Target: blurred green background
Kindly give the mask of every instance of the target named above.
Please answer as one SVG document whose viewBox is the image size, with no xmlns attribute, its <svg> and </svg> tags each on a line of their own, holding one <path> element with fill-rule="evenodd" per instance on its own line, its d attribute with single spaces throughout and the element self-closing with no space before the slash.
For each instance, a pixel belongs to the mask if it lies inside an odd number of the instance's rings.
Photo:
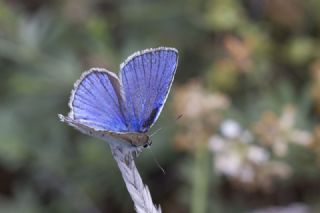
<svg viewBox="0 0 320 213">
<path fill-rule="evenodd" d="M 174 84 L 164 110 L 152 132 L 160 127 L 166 127 L 154 137 L 152 148 L 155 156 L 167 172 L 164 176 L 154 161 L 150 150 L 144 150 L 137 160 L 138 167 L 145 182 L 150 188 L 155 203 L 160 204 L 164 212 L 190 212 L 194 213 L 215 212 L 298 212 L 320 212 L 320 12 L 320 0 L 186 0 L 130 0 L 91 0 L 48 1 L 34 0 L 1 0 L 0 5 L 0 212 L 18 213 L 57 212 L 99 213 L 110 212 L 134 212 L 132 203 L 117 167 L 105 142 L 87 136 L 58 121 L 57 113 L 66 114 L 69 110 L 67 104 L 73 84 L 83 72 L 91 67 L 102 67 L 118 72 L 119 64 L 129 55 L 135 51 L 158 46 L 172 46 L 179 50 L 179 64 Z M 182 119 L 175 120 L 182 113 Z"/>
</svg>

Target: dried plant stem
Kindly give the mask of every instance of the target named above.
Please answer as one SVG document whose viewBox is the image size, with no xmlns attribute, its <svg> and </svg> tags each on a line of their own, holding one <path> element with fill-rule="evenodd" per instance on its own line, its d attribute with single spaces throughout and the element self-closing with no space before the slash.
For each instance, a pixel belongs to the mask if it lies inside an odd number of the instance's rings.
<svg viewBox="0 0 320 213">
<path fill-rule="evenodd" d="M 142 180 L 136 167 L 134 160 L 133 153 L 125 148 L 120 146 L 115 146 L 110 144 L 113 156 L 116 161 L 121 172 L 128 191 L 134 203 L 135 208 L 137 213 L 161 213 L 160 205 L 158 208 L 153 204 L 152 200 L 151 195 L 147 186 L 143 184 Z"/>
</svg>

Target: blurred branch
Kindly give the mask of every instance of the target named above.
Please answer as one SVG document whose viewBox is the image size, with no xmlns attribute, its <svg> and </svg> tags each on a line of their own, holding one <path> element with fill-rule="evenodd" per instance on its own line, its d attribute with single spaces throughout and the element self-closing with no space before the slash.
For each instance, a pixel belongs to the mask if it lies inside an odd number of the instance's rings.
<svg viewBox="0 0 320 213">
<path fill-rule="evenodd" d="M 206 146 L 197 146 L 197 149 L 195 154 L 195 158 L 193 180 L 192 204 L 192 212 L 195 213 L 203 213 L 207 212 L 207 207 L 208 189 L 209 185 L 208 181 L 209 171 L 208 166 L 209 168 L 208 161 L 208 152 Z"/>
</svg>

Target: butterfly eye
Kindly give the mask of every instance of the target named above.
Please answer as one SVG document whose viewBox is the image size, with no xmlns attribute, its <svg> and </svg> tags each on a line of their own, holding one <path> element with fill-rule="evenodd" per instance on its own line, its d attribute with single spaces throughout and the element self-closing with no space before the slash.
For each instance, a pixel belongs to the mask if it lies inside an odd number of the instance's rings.
<svg viewBox="0 0 320 213">
<path fill-rule="evenodd" d="M 148 144 L 144 144 L 143 147 L 146 148 L 150 145 L 147 143 Z"/>
<path fill-rule="evenodd" d="M 152 145 L 152 141 L 150 139 L 147 141 L 148 142 L 144 144 L 143 147 L 146 148 Z"/>
</svg>

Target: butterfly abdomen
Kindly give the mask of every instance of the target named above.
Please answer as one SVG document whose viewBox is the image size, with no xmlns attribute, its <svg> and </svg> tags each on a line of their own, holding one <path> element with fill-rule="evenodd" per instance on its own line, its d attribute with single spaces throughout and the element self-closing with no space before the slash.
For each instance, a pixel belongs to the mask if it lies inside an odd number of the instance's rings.
<svg viewBox="0 0 320 213">
<path fill-rule="evenodd" d="M 133 146 L 134 147 L 141 147 L 148 146 L 150 142 L 149 136 L 147 134 L 141 133 L 129 133 L 119 134 L 113 133 L 113 137 L 120 139 L 129 144 Z"/>
</svg>

